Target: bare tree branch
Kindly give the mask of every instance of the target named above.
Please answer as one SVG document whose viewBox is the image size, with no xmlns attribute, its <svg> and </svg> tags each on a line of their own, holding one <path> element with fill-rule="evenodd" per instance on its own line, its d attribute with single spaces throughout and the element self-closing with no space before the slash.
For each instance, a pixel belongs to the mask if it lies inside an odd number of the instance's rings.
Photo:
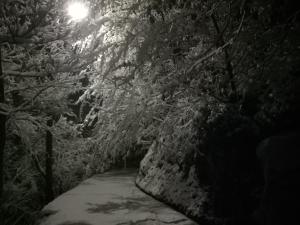
<svg viewBox="0 0 300 225">
<path fill-rule="evenodd" d="M 224 49 L 229 46 L 233 44 L 234 41 L 237 37 L 240 32 L 244 20 L 245 12 L 244 13 L 238 28 L 234 33 L 235 33 L 234 37 L 233 37 L 228 41 L 225 44 L 223 40 L 223 42 L 222 46 L 212 51 L 206 55 L 197 60 L 186 72 L 187 74 L 191 72 L 195 69 L 202 63 L 209 58 L 217 54 L 218 54 Z"/>
<path fill-rule="evenodd" d="M 46 73 L 37 72 L 33 71 L 24 72 L 14 71 L 3 71 L 3 76 L 10 76 L 25 77 L 41 77 L 46 76 Z"/>
</svg>

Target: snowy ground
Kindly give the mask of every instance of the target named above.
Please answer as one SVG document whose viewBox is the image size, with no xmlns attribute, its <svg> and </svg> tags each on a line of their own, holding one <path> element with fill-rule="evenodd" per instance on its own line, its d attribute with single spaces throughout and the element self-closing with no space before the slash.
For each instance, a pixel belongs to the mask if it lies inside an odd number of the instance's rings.
<svg viewBox="0 0 300 225">
<path fill-rule="evenodd" d="M 160 202 L 147 195 L 138 189 L 134 183 L 136 172 L 128 170 L 123 171 L 115 171 L 95 176 L 85 181 L 75 188 L 63 194 L 44 207 L 42 213 L 44 216 L 41 220 L 40 225 L 161 225 L 165 224 L 188 225 L 195 225 L 197 224 L 183 215 Z"/>
</svg>

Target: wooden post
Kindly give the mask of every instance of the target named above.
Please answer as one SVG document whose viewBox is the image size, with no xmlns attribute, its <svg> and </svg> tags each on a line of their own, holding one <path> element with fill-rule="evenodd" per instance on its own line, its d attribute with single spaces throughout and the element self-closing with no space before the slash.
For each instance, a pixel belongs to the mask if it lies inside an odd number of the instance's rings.
<svg viewBox="0 0 300 225">
<path fill-rule="evenodd" d="M 124 169 L 127 169 L 127 155 L 125 155 L 124 158 Z"/>
<path fill-rule="evenodd" d="M 0 208 L 1 206 L 3 194 L 4 180 L 4 152 L 5 146 L 6 130 L 5 126 L 6 120 L 6 116 L 0 114 Z M 5 101 L 4 82 L 3 72 L 2 67 L 2 63 L 1 46 L 0 49 L 0 103 L 4 103 Z"/>
<path fill-rule="evenodd" d="M 46 166 L 45 173 L 46 177 L 45 188 L 46 201 L 49 202 L 53 200 L 54 199 L 53 186 L 53 173 L 52 169 L 53 163 L 53 136 L 51 132 L 47 128 L 46 135 L 46 159 L 46 163 L 45 168 Z M 50 127 L 52 126 L 53 122 L 52 118 L 47 121 L 47 126 Z"/>
</svg>

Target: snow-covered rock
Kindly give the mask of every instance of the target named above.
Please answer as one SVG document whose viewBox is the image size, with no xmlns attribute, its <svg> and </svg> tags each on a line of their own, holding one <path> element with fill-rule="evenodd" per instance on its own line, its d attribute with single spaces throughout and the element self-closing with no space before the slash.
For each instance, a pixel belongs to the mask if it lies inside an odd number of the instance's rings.
<svg viewBox="0 0 300 225">
<path fill-rule="evenodd" d="M 208 200 L 208 193 L 205 186 L 201 186 L 196 172 L 195 164 L 190 167 L 188 172 L 182 170 L 179 165 L 165 161 L 163 156 L 164 152 L 156 143 L 153 143 L 142 161 L 141 160 L 140 169 L 136 181 L 137 186 L 147 193 L 160 200 L 175 207 L 175 208 L 198 221 L 208 220 L 207 204 Z"/>
</svg>

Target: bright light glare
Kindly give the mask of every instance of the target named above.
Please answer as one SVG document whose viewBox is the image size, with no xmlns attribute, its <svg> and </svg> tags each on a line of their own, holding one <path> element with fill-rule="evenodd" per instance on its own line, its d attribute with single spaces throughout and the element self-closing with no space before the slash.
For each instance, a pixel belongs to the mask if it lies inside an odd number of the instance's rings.
<svg viewBox="0 0 300 225">
<path fill-rule="evenodd" d="M 71 20 L 79 21 L 87 17 L 88 13 L 88 9 L 86 5 L 80 2 L 72 2 L 68 7 L 68 15 L 73 19 Z"/>
</svg>

